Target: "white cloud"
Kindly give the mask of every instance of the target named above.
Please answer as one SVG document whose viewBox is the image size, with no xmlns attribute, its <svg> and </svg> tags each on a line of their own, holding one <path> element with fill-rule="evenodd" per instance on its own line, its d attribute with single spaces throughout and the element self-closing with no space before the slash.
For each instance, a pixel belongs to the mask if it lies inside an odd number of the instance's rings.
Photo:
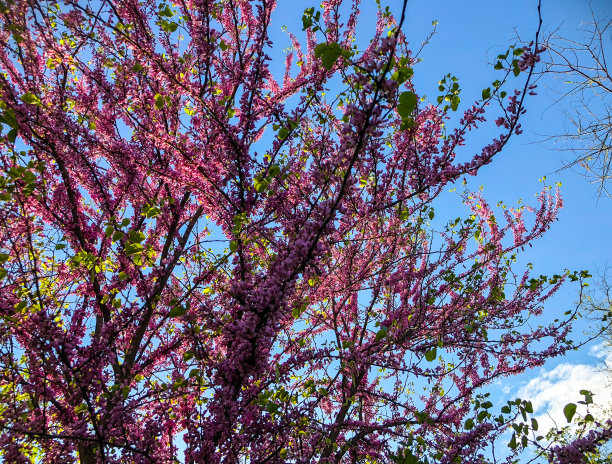
<svg viewBox="0 0 612 464">
<path fill-rule="evenodd" d="M 608 344 L 603 342 L 593 346 L 589 350 L 589 355 L 597 358 L 603 360 L 605 364 L 609 366 L 612 361 L 612 347 Z"/>
<path fill-rule="evenodd" d="M 585 398 L 578 392 L 582 389 L 592 391 L 594 403 L 590 408 L 590 412 L 596 417 L 602 417 L 603 410 L 612 408 L 612 380 L 609 370 L 605 369 L 605 364 L 601 362 L 596 365 L 563 363 L 550 370 L 543 369 L 532 379 L 517 392 L 520 398 L 531 400 L 534 408 L 534 415 L 540 425 L 539 430 L 544 433 L 554 426 L 562 427 L 568 424 L 563 414 L 563 408 L 568 403 L 577 403 Z M 591 348 L 589 354 L 604 362 L 608 366 L 612 366 L 612 351 L 609 346 L 601 344 Z M 585 405 L 578 405 L 578 413 L 585 414 Z"/>
</svg>

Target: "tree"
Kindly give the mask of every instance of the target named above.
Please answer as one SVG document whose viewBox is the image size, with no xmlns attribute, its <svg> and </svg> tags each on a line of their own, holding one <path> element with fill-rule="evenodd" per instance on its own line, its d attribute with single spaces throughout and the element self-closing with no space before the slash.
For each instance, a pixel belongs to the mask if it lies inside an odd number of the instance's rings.
<svg viewBox="0 0 612 464">
<path fill-rule="evenodd" d="M 542 451 L 551 456 L 551 460 L 564 458 L 568 462 L 591 464 L 603 464 L 609 462 L 612 458 L 612 452 L 609 445 L 612 439 L 612 411 L 610 407 L 603 407 L 593 408 L 593 394 L 587 390 L 582 390 L 583 400 L 578 403 L 586 406 L 586 411 L 582 414 L 576 413 L 576 404 L 567 404 L 564 411 L 567 421 L 570 425 L 563 427 L 557 427 L 549 431 L 547 438 L 551 441 L 551 445 Z M 589 336 L 597 340 L 609 348 L 612 341 L 612 326 L 610 320 L 612 313 L 612 291 L 606 269 L 601 273 L 599 284 L 596 291 L 591 292 L 583 299 L 582 312 L 591 319 Z M 604 363 L 603 369 L 609 375 L 611 366 Z"/>
<path fill-rule="evenodd" d="M 612 457 L 609 447 L 604 446 L 612 440 L 612 419 L 596 419 L 588 410 L 584 416 L 577 415 L 575 419 L 567 418 L 573 425 L 549 431 L 547 438 L 551 441 L 551 445 L 546 448 L 543 454 L 547 455 L 550 462 L 571 462 L 583 464 L 607 464 Z M 582 403 L 593 402 L 589 391 L 583 391 L 586 400 Z M 575 404 L 571 403 L 565 407 L 568 412 L 568 406 L 572 409 Z M 607 411 L 609 417 L 610 411 Z"/>
<path fill-rule="evenodd" d="M 547 42 L 547 72 L 558 75 L 564 82 L 559 101 L 570 101 L 571 107 L 566 113 L 571 128 L 563 135 L 556 137 L 567 145 L 564 149 L 574 153 L 574 159 L 567 163 L 566 167 L 580 166 L 586 178 L 597 185 L 599 195 L 610 194 L 607 189 L 611 177 L 612 157 L 612 126 L 611 111 L 612 81 L 607 62 L 610 57 L 609 42 L 612 37 L 612 20 L 599 20 L 594 16 L 586 31 L 586 40 L 572 40 L 554 33 Z"/>
<path fill-rule="evenodd" d="M 499 57 L 500 76 L 453 125 L 448 121 L 459 105 L 458 84 L 450 77 L 440 83 L 441 96 L 431 104 L 420 98 L 412 83 L 413 58 L 402 33 L 406 1 L 397 21 L 387 8 L 378 8 L 377 33 L 363 50 L 352 42 L 358 18 L 358 2 L 327 1 L 304 12 L 305 49 L 294 35 L 282 83 L 271 74 L 269 28 L 275 3 L 267 0 L 178 1 L 174 4 L 132 0 L 93 2 L 66 0 L 62 6 L 31 0 L 5 0 L 0 6 L 0 100 L 2 104 L 0 244 L 1 254 L 0 448 L 5 462 L 168 463 L 182 459 L 188 463 L 361 462 L 483 462 L 486 447 L 532 407 L 528 401 L 513 401 L 496 416 L 485 390 L 490 382 L 541 364 L 573 347 L 567 337 L 574 312 L 549 324 L 536 325 L 545 300 L 567 279 L 582 281 L 586 272 L 534 277 L 529 269 L 514 271 L 515 255 L 549 229 L 562 202 L 549 187 L 540 194 L 538 208 L 504 208 L 497 214 L 480 193 L 464 193 L 468 216 L 435 223 L 435 201 L 449 186 L 491 162 L 520 128 L 519 122 L 540 50 L 537 40 L 527 48 L 512 48 Z M 485 108 L 497 105 L 498 136 L 474 156 L 460 150 L 469 132 L 485 124 Z M 507 79 L 525 75 L 519 90 L 506 94 Z M 516 433 L 510 447 L 517 451 L 528 442 Z"/>
<path fill-rule="evenodd" d="M 562 150 L 572 152 L 575 158 L 566 164 L 565 168 L 581 166 L 583 175 L 591 182 L 598 185 L 598 195 L 609 195 L 610 169 L 612 165 L 610 135 L 612 130 L 610 98 L 612 94 L 612 81 L 607 62 L 610 57 L 609 41 L 612 37 L 612 21 L 598 19 L 593 12 L 592 20 L 584 31 L 586 38 L 574 40 L 555 33 L 546 41 L 547 54 L 545 59 L 546 71 L 564 80 L 557 105 L 564 101 L 571 105 L 566 114 L 570 127 L 565 134 L 553 137 L 566 146 Z M 602 448 L 612 440 L 612 422 L 609 410 L 595 417 L 588 410 L 584 416 L 568 417 L 568 423 L 573 422 L 572 426 L 551 430 L 548 435 L 552 445 L 543 450 L 543 454 L 548 454 L 550 460 L 556 462 L 577 462 L 592 463 L 609 462 L 611 457 L 609 449 Z M 590 294 L 583 300 L 582 311 L 595 319 L 589 336 L 609 345 L 611 339 L 610 310 L 610 285 L 607 276 L 603 274 L 598 292 Z M 585 395 L 583 405 L 592 403 L 590 395 Z M 566 405 L 566 410 L 575 411 L 575 405 Z M 581 393 L 591 393 L 584 389 Z"/>
</svg>

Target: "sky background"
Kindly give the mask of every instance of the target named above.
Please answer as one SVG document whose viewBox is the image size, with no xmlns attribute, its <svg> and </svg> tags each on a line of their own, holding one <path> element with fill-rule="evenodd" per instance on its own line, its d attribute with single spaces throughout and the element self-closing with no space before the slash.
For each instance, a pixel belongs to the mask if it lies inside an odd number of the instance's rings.
<svg viewBox="0 0 612 464">
<path fill-rule="evenodd" d="M 538 272 L 549 275 L 566 268 L 574 270 L 587 269 L 593 274 L 611 264 L 612 244 L 609 237 L 612 226 L 612 198 L 598 198 L 596 187 L 590 184 L 573 169 L 558 171 L 572 155 L 558 150 L 564 146 L 546 140 L 548 136 L 563 133 L 569 124 L 564 111 L 571 110 L 573 101 L 569 100 L 558 103 L 558 91 L 568 84 L 550 74 L 539 80 L 538 94 L 527 102 L 528 112 L 522 122 L 525 134 L 514 139 L 494 162 L 480 171 L 478 177 L 468 179 L 472 188 L 483 185 L 485 197 L 492 203 L 502 200 L 510 205 L 519 199 L 529 202 L 541 188 L 540 178 L 545 175 L 549 185 L 560 181 L 564 205 L 557 224 L 523 256 L 523 262 L 531 261 Z M 438 20 L 437 33 L 423 51 L 423 61 L 415 70 L 416 87 L 434 95 L 437 82 L 444 73 L 451 72 L 459 78 L 462 86 L 462 102 L 467 103 L 479 98 L 481 89 L 494 79 L 495 72 L 489 63 L 519 37 L 530 41 L 537 27 L 537 2 L 533 0 L 506 2 L 463 1 L 409 1 L 405 32 L 412 43 L 420 43 L 431 29 L 432 20 Z M 612 401 L 610 378 L 601 369 L 604 360 L 612 361 L 610 354 L 601 343 L 592 343 L 581 350 L 550 362 L 545 366 L 499 383 L 497 393 L 500 403 L 516 397 L 532 399 L 542 431 L 553 425 L 550 415 L 560 425 L 566 424 L 562 411 L 564 404 L 580 400 L 579 390 L 585 388 L 594 392 L 596 402 L 610 405 Z M 597 18 L 612 19 L 612 1 L 542 0 L 543 36 L 556 31 L 562 36 L 579 40 L 586 37 L 585 28 L 593 13 Z M 549 315 L 556 316 L 573 307 L 578 297 L 578 287 L 567 284 L 545 307 Z M 577 323 L 574 340 L 588 329 L 589 322 L 583 319 Z M 475 147 L 483 145 L 488 139 L 485 134 L 474 133 L 472 140 Z"/>
<path fill-rule="evenodd" d="M 567 84 L 549 74 L 539 79 L 538 95 L 527 100 L 528 112 L 522 120 L 524 135 L 514 138 L 492 164 L 482 169 L 477 177 L 468 179 L 472 190 L 484 185 L 484 195 L 492 205 L 501 200 L 512 207 L 520 198 L 527 203 L 536 204 L 534 195 L 542 189 L 541 177 L 546 176 L 548 186 L 560 181 L 564 205 L 557 222 L 548 233 L 523 255 L 518 263 L 534 262 L 534 272 L 545 274 L 561 273 L 565 269 L 578 270 L 587 269 L 594 275 L 612 263 L 612 245 L 610 241 L 612 226 L 612 198 L 598 198 L 596 188 L 571 169 L 559 171 L 572 155 L 558 150 L 564 146 L 546 140 L 548 136 L 562 134 L 569 125 L 564 110 L 571 110 L 571 99 L 557 103 L 559 90 Z M 407 17 L 403 30 L 416 50 L 432 30 L 432 21 L 438 21 L 436 33 L 421 54 L 423 61 L 414 67 L 416 92 L 435 100 L 439 80 L 449 72 L 457 76 L 462 87 L 460 112 L 480 97 L 481 90 L 501 76 L 489 64 L 519 38 L 529 41 L 534 37 L 538 21 L 537 0 L 487 1 L 411 0 L 408 4 Z M 531 398 L 542 430 L 546 430 L 555 419 L 559 425 L 565 425 L 562 410 L 566 403 L 580 401 L 579 389 L 588 389 L 595 393 L 595 403 L 612 405 L 612 390 L 609 377 L 601 369 L 606 358 L 612 367 L 611 352 L 599 341 L 520 376 L 506 379 L 491 388 L 499 406 L 516 397 Z M 585 28 L 593 16 L 604 19 L 612 18 L 612 0 L 542 0 L 543 36 L 556 32 L 565 37 L 579 40 L 586 37 Z M 310 0 L 280 0 L 272 26 L 272 38 L 279 50 L 290 45 L 282 26 L 301 37 L 301 16 L 305 8 L 318 5 Z M 567 285 L 546 305 L 545 314 L 553 318 L 574 307 L 578 296 L 577 285 Z M 358 39 L 369 38 L 375 25 L 375 0 L 363 0 Z M 437 212 L 444 211 L 447 219 L 466 214 L 467 210 L 451 197 Z M 491 132 L 484 129 L 471 134 L 469 147 L 480 148 L 491 140 Z M 577 322 L 574 339 L 581 339 L 591 323 L 584 319 Z M 390 5 L 393 11 L 399 11 L 401 0 L 382 2 Z"/>
</svg>

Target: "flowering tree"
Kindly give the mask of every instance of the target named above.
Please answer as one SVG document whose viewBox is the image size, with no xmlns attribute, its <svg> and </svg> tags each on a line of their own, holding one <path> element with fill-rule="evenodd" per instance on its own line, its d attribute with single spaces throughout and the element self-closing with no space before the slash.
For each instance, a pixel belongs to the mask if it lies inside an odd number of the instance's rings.
<svg viewBox="0 0 612 464">
<path fill-rule="evenodd" d="M 379 7 L 375 36 L 364 50 L 353 44 L 360 2 L 324 1 L 320 11 L 308 7 L 302 17 L 306 43 L 290 34 L 293 44 L 282 80 L 272 75 L 269 28 L 275 4 L 272 0 L 179 0 L 173 4 L 148 0 L 65 1 L 62 6 L 31 0 L 5 0 L 0 5 L 0 96 L 4 131 L 1 139 L 0 278 L 0 449 L 5 462 L 91 463 L 342 462 L 481 462 L 483 450 L 518 417 L 532 411 L 529 402 L 513 401 L 496 416 L 482 388 L 496 379 L 519 373 L 569 348 L 567 321 L 536 325 L 544 300 L 569 276 L 537 277 L 511 269 L 517 253 L 548 229 L 562 203 L 556 194 L 543 190 L 537 208 L 502 209 L 497 215 L 481 195 L 465 193 L 467 215 L 434 229 L 435 199 L 452 183 L 490 163 L 520 128 L 519 119 L 539 50 L 538 43 L 500 55 L 497 66 L 503 75 L 451 126 L 448 120 L 460 102 L 458 84 L 450 77 L 442 81 L 438 100 L 431 105 L 419 97 L 411 82 L 414 59 L 401 31 L 406 2 L 398 19 Z M 498 136 L 473 156 L 462 150 L 467 134 L 485 122 L 485 107 L 497 107 Z M 506 76 L 526 76 L 520 90 L 505 94 Z M 524 446 L 516 433 L 511 448 Z"/>
</svg>

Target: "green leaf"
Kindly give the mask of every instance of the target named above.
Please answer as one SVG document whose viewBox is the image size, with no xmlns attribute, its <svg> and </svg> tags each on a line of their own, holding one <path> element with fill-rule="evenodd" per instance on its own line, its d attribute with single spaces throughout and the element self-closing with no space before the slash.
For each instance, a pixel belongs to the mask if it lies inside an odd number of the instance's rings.
<svg viewBox="0 0 612 464">
<path fill-rule="evenodd" d="M 128 276 L 127 275 L 125 272 L 120 272 L 119 275 L 118 274 L 120 280 L 123 280 L 127 279 Z"/>
<path fill-rule="evenodd" d="M 185 315 L 187 311 L 187 308 L 182 306 L 175 306 L 169 311 L 168 316 L 169 317 L 179 317 Z"/>
<path fill-rule="evenodd" d="M 413 127 L 414 125 L 414 119 L 410 117 L 409 117 L 405 119 L 400 126 L 400 130 L 407 130 Z"/>
<path fill-rule="evenodd" d="M 331 43 L 324 43 L 318 44 L 315 48 L 315 57 L 320 58 L 324 67 L 329 70 L 333 67 L 339 57 L 342 56 L 348 57 L 351 53 L 346 50 L 342 49 L 338 43 L 333 42 Z"/>
<path fill-rule="evenodd" d="M 570 403 L 565 406 L 563 411 L 568 423 L 570 423 L 576 412 L 576 408 L 577 408 L 576 404 L 572 403 Z"/>
<path fill-rule="evenodd" d="M 592 400 L 593 393 L 588 390 L 580 390 L 580 394 L 584 396 L 585 398 L 585 403 L 588 405 L 593 403 L 593 398 Z"/>
<path fill-rule="evenodd" d="M 11 108 L 7 108 L 4 112 L 2 116 L 3 121 L 7 124 L 12 128 L 17 130 L 19 127 L 14 110 Z"/>
<path fill-rule="evenodd" d="M 489 99 L 491 95 L 491 87 L 482 90 L 482 99 L 485 100 Z"/>
<path fill-rule="evenodd" d="M 129 234 L 129 240 L 134 243 L 141 243 L 146 237 L 144 233 L 139 231 L 137 231 L 132 230 Z"/>
<path fill-rule="evenodd" d="M 192 369 L 189 374 L 189 378 L 192 378 L 198 376 L 200 373 L 199 369 Z"/>
<path fill-rule="evenodd" d="M 1 267 L 0 268 L 0 281 L 7 277 L 8 272 L 5 268 Z"/>
<path fill-rule="evenodd" d="M 465 421 L 465 428 L 466 430 L 470 430 L 474 427 L 474 423 L 473 419 L 470 418 Z"/>
<path fill-rule="evenodd" d="M 451 98 L 451 109 L 454 111 L 456 111 L 460 102 L 460 97 L 457 95 L 456 95 Z"/>
<path fill-rule="evenodd" d="M 279 410 L 281 406 L 277 404 L 272 402 L 268 402 L 266 406 L 266 410 L 270 413 L 273 414 L 278 413 Z"/>
<path fill-rule="evenodd" d="M 4 253 L 0 253 L 0 263 L 4 263 L 8 260 L 9 256 L 8 254 Z"/>
<path fill-rule="evenodd" d="M 318 44 L 315 48 L 315 57 L 319 58 L 325 53 L 326 53 L 329 47 L 329 44 L 325 43 L 320 43 L 322 44 Z"/>
<path fill-rule="evenodd" d="M 299 318 L 304 311 L 305 311 L 307 307 L 306 304 L 303 304 L 303 305 L 296 307 L 292 310 L 292 316 L 295 318 Z"/>
<path fill-rule="evenodd" d="M 145 216 L 147 218 L 153 218 L 157 217 L 160 213 L 161 212 L 160 208 L 154 205 L 146 205 L 143 207 L 143 211 L 141 214 Z"/>
<path fill-rule="evenodd" d="M 160 9 L 159 14 L 161 16 L 171 17 L 174 16 L 174 12 L 170 9 L 170 7 L 166 5 L 165 9 Z"/>
<path fill-rule="evenodd" d="M 412 92 L 407 91 L 400 94 L 399 99 L 399 103 L 397 109 L 400 116 L 405 119 L 411 115 L 415 109 L 417 104 L 417 99 L 416 95 Z"/>
<path fill-rule="evenodd" d="M 144 263 L 144 261 L 142 253 L 137 253 L 132 255 L 132 260 L 134 264 L 138 266 L 142 266 Z"/>
<path fill-rule="evenodd" d="M 513 450 L 517 448 L 518 444 L 517 446 L 516 437 L 516 433 L 513 433 L 511 440 L 508 444 L 509 448 L 513 449 Z"/>
<path fill-rule="evenodd" d="M 32 104 L 37 106 L 41 106 L 43 104 L 42 103 L 39 97 L 31 92 L 28 92 L 21 96 L 21 100 L 28 104 Z"/>
<path fill-rule="evenodd" d="M 385 328 L 381 328 L 377 333 L 375 338 L 375 342 L 378 342 L 387 336 L 387 329 Z"/>
<path fill-rule="evenodd" d="M 127 256 L 137 254 L 142 252 L 143 248 L 142 244 L 136 243 L 130 243 L 125 246 L 125 252 Z"/>
<path fill-rule="evenodd" d="M 535 431 L 537 431 L 539 427 L 537 420 L 535 418 L 531 418 L 532 429 Z"/>
<path fill-rule="evenodd" d="M 268 183 L 264 178 L 263 181 L 260 177 L 256 177 L 254 180 L 254 186 L 257 193 L 261 193 L 262 192 L 267 188 L 268 184 Z"/>
<path fill-rule="evenodd" d="M 160 109 L 164 107 L 165 102 L 164 98 L 160 94 L 156 94 L 155 97 L 155 107 L 158 109 Z"/>
<path fill-rule="evenodd" d="M 429 362 L 431 362 L 435 360 L 437 355 L 437 350 L 436 346 L 425 353 L 425 359 Z"/>
<path fill-rule="evenodd" d="M 282 140 L 286 139 L 288 137 L 289 133 L 289 129 L 285 127 L 283 127 L 279 130 L 278 137 L 281 141 Z"/>
<path fill-rule="evenodd" d="M 15 305 L 14 308 L 18 312 L 22 310 L 27 307 L 27 302 L 25 301 L 21 301 Z"/>
<path fill-rule="evenodd" d="M 401 84 L 403 83 L 409 79 L 414 75 L 414 72 L 412 68 L 406 67 L 401 67 L 396 71 L 395 71 L 391 78 L 395 80 L 399 83 L 397 84 Z"/>
<path fill-rule="evenodd" d="M 273 177 L 276 177 L 279 173 L 280 175 L 280 168 L 278 165 L 274 164 L 269 166 L 269 175 Z"/>
<path fill-rule="evenodd" d="M 304 11 L 303 18 L 302 16 L 303 29 L 304 31 L 311 27 L 313 23 L 312 16 L 314 12 L 314 7 L 309 7 L 311 8 L 306 8 Z"/>
<path fill-rule="evenodd" d="M 18 132 L 16 129 L 13 129 L 8 132 L 7 137 L 10 143 L 14 143 L 16 139 Z"/>
<path fill-rule="evenodd" d="M 323 55 L 321 59 L 324 67 L 327 69 L 331 69 L 334 65 L 340 55 L 340 54 L 332 52 L 331 53 L 327 53 Z"/>
<path fill-rule="evenodd" d="M 234 253 L 237 251 L 237 242 L 235 241 L 230 241 L 229 247 L 231 252 Z"/>
<path fill-rule="evenodd" d="M 23 181 L 29 184 L 36 182 L 37 179 L 35 174 L 31 171 L 27 170 L 23 175 Z"/>
<path fill-rule="evenodd" d="M 168 33 L 175 32 L 178 28 L 178 24 L 172 21 L 162 21 L 161 24 L 162 29 L 166 32 L 170 32 Z"/>
<path fill-rule="evenodd" d="M 82 403 L 76 407 L 74 411 L 77 415 L 78 414 L 87 410 L 88 408 L 88 407 L 86 403 Z"/>
</svg>

